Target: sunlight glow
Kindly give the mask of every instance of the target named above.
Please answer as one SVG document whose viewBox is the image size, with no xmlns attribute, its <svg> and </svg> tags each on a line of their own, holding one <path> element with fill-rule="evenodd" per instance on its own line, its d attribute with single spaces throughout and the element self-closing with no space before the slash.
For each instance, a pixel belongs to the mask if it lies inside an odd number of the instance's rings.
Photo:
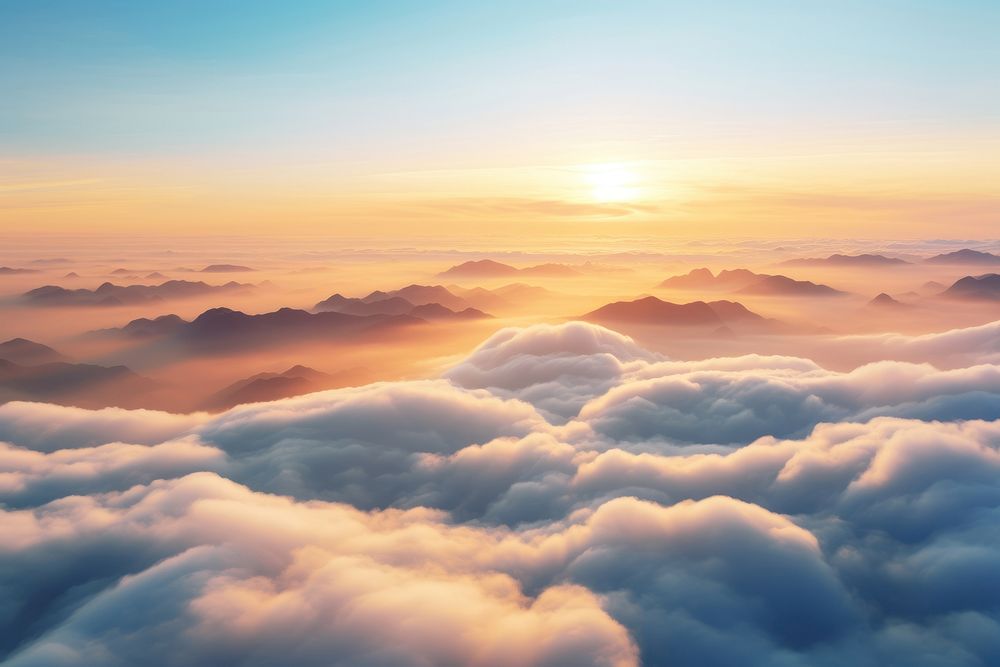
<svg viewBox="0 0 1000 667">
<path fill-rule="evenodd" d="M 627 202 L 636 200 L 639 195 L 639 190 L 635 185 L 637 180 L 636 175 L 624 165 L 617 163 L 587 165 L 584 169 L 584 179 L 590 188 L 590 198 L 597 202 Z"/>
</svg>

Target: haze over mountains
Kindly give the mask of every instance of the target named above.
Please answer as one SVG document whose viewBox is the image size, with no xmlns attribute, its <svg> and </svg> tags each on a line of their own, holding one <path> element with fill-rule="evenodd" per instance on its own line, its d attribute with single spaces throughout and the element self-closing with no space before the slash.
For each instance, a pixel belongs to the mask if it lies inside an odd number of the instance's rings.
<svg viewBox="0 0 1000 667">
<path fill-rule="evenodd" d="M 707 268 L 692 269 L 688 274 L 670 277 L 659 284 L 660 288 L 695 290 L 722 290 L 738 293 L 775 296 L 795 296 L 810 297 L 843 296 L 847 293 L 828 286 L 807 281 L 794 279 L 781 275 L 758 274 L 746 269 L 724 270 L 715 275 Z"/>
<path fill-rule="evenodd" d="M 847 255 L 837 253 L 824 258 L 805 258 L 786 260 L 779 264 L 785 266 L 820 266 L 843 267 L 896 267 L 911 263 L 898 258 L 887 257 L 883 255 L 873 254 Z"/>
<path fill-rule="evenodd" d="M 721 300 L 708 302 L 700 301 L 680 304 L 664 301 L 654 296 L 647 296 L 635 300 L 610 303 L 581 316 L 584 321 L 601 323 L 611 326 L 629 323 L 645 325 L 687 327 L 730 327 L 734 325 L 742 329 L 761 330 L 765 328 L 773 328 L 781 323 L 765 318 L 751 311 L 738 302 Z"/>
<path fill-rule="evenodd" d="M 224 410 L 237 405 L 275 400 L 314 392 L 342 385 L 342 378 L 301 365 L 296 365 L 280 373 L 270 372 L 259 373 L 231 384 L 206 399 L 203 404 L 206 410 Z"/>
<path fill-rule="evenodd" d="M 937 264 L 1000 266 L 1000 256 L 992 253 L 979 251 L 968 249 L 964 249 L 956 251 L 937 255 L 925 260 L 926 264 Z"/>
<path fill-rule="evenodd" d="M 967 276 L 960 279 L 944 291 L 941 295 L 945 297 L 964 299 L 995 301 L 1000 301 L 1000 274 L 992 273 L 978 276 Z"/>
<path fill-rule="evenodd" d="M 69 289 L 53 285 L 48 285 L 31 290 L 23 294 L 21 298 L 25 303 L 41 306 L 117 306 L 149 302 L 155 302 L 189 297 L 249 290 L 255 288 L 251 284 L 232 282 L 215 286 L 199 281 L 170 280 L 158 285 L 132 285 L 122 286 L 107 282 L 94 289 Z"/>
<path fill-rule="evenodd" d="M 581 275 L 581 271 L 573 267 L 562 264 L 550 263 L 520 268 L 488 259 L 470 261 L 454 266 L 438 274 L 438 277 L 454 279 L 499 278 L 509 278 L 521 276 L 548 277 L 556 278 L 561 277 L 572 277 Z"/>
<path fill-rule="evenodd" d="M 17 338 L 0 343 L 0 403 L 16 400 L 40 401 L 96 408 L 112 405 L 127 407 L 140 407 L 159 386 L 155 381 L 136 374 L 123 365 L 109 366 L 73 362 L 52 348 L 23 338 Z"/>
</svg>

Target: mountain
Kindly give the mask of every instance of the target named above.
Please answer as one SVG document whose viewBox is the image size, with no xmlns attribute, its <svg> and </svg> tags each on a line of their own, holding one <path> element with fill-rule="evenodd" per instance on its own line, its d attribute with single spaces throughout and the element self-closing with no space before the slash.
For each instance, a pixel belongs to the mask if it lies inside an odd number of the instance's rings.
<svg viewBox="0 0 1000 667">
<path fill-rule="evenodd" d="M 787 260 L 779 264 L 785 266 L 833 266 L 856 267 L 889 267 L 909 264 L 909 262 L 899 259 L 876 254 L 847 255 L 839 254 L 834 254 L 824 258 L 806 258 Z"/>
<path fill-rule="evenodd" d="M 131 338 L 143 337 L 174 344 L 176 349 L 197 352 L 246 348 L 306 341 L 331 340 L 364 332 L 371 333 L 387 329 L 421 323 L 423 320 L 407 315 L 377 315 L 363 316 L 334 312 L 311 313 L 303 310 L 283 308 L 276 311 L 253 315 L 222 307 L 208 310 L 189 322 L 175 315 L 168 315 L 151 320 L 144 318 L 131 321 L 122 328 L 93 331 L 90 336 Z"/>
<path fill-rule="evenodd" d="M 134 319 L 119 331 L 131 338 L 148 338 L 171 334 L 181 331 L 187 322 L 175 314 L 169 314 L 152 319 L 146 318 Z"/>
<path fill-rule="evenodd" d="M 519 270 L 515 267 L 488 259 L 468 261 L 450 268 L 437 275 L 443 278 L 490 278 L 510 276 L 517 274 Z"/>
<path fill-rule="evenodd" d="M 375 291 L 362 298 L 364 302 L 371 303 L 395 297 L 402 298 L 415 306 L 433 303 L 437 303 L 453 310 L 461 310 L 470 306 L 470 304 L 441 285 L 422 285 L 412 284 L 403 288 L 387 292 Z"/>
<path fill-rule="evenodd" d="M 565 264 L 549 263 L 519 269 L 519 273 L 522 275 L 542 277 L 571 277 L 581 275 L 581 271 Z"/>
<path fill-rule="evenodd" d="M 454 294 L 462 298 L 476 309 L 488 311 L 500 311 L 508 309 L 521 307 L 528 302 L 552 296 L 552 292 L 544 288 L 523 283 L 512 283 L 493 289 L 488 289 L 481 287 L 466 288 L 456 285 L 448 285 L 447 289 Z"/>
<path fill-rule="evenodd" d="M 49 306 L 111 306 L 141 303 L 209 294 L 253 289 L 254 285 L 234 282 L 216 286 L 201 282 L 195 282 L 179 280 L 171 280 L 158 285 L 134 285 L 122 286 L 106 282 L 94 290 L 84 289 L 69 289 L 53 285 L 48 285 L 31 290 L 22 295 L 22 300 L 32 305 Z"/>
<path fill-rule="evenodd" d="M 765 276 L 745 269 L 723 270 L 716 276 L 707 268 L 692 269 L 688 274 L 672 277 L 665 280 L 657 286 L 661 288 L 688 289 L 736 290 L 749 285 Z"/>
<path fill-rule="evenodd" d="M 53 362 L 34 365 L 24 365 L 0 359 L 0 402 L 15 400 L 42 401 L 92 408 L 112 406 L 127 407 L 139 407 L 145 397 L 160 387 L 155 381 L 136 374 L 124 366 L 107 367 L 98 365 L 62 362 Z"/>
<path fill-rule="evenodd" d="M 19 275 L 24 274 L 37 273 L 38 271 L 33 269 L 17 268 L 5 266 L 0 266 L 0 275 Z"/>
<path fill-rule="evenodd" d="M 519 268 L 488 259 L 469 261 L 452 267 L 437 275 L 442 278 L 487 278 L 510 277 L 517 275 L 523 275 L 541 277 L 569 277 L 581 274 L 579 270 L 565 264 L 548 263 L 523 268 Z"/>
<path fill-rule="evenodd" d="M 67 358 L 52 348 L 23 338 L 14 338 L 0 344 L 0 358 L 21 365 L 31 365 L 67 361 Z"/>
<path fill-rule="evenodd" d="M 960 279 L 940 295 L 951 298 L 995 301 L 1000 300 L 1000 274 L 991 273 L 979 276 L 967 276 Z"/>
<path fill-rule="evenodd" d="M 300 365 L 297 365 L 281 373 L 266 372 L 257 374 L 234 383 L 213 394 L 205 402 L 204 409 L 215 411 L 225 410 L 240 404 L 271 401 L 327 389 L 338 385 L 338 377 Z"/>
<path fill-rule="evenodd" d="M 867 306 L 880 309 L 897 309 L 910 307 L 908 305 L 899 301 L 888 294 L 883 292 L 878 295 L 868 302 Z"/>
<path fill-rule="evenodd" d="M 460 310 L 453 310 L 439 303 L 433 302 L 416 305 L 401 297 L 396 296 L 370 301 L 361 298 L 345 297 L 339 294 L 335 294 L 315 305 L 314 310 L 321 312 L 336 312 L 355 315 L 408 315 L 426 320 L 459 319 L 482 319 L 492 317 L 476 308 L 466 307 Z"/>
<path fill-rule="evenodd" d="M 200 272 L 209 273 L 220 273 L 243 272 L 248 272 L 256 270 L 247 266 L 227 264 L 213 264 L 200 269 Z"/>
<path fill-rule="evenodd" d="M 936 255 L 925 260 L 925 263 L 932 264 L 956 264 L 979 265 L 987 265 L 991 266 L 1000 265 L 1000 256 L 988 252 L 984 252 L 967 249 L 964 249 L 954 252 Z"/>
<path fill-rule="evenodd" d="M 827 286 L 807 281 L 796 280 L 780 275 L 766 275 L 738 291 L 743 294 L 779 296 L 809 296 L 816 297 L 843 296 L 848 293 Z"/>
<path fill-rule="evenodd" d="M 739 302 L 725 301 L 704 302 L 700 301 L 683 304 L 678 304 L 661 300 L 653 295 L 635 300 L 611 303 L 582 316 L 582 319 L 590 321 L 685 326 L 709 326 L 718 327 L 733 323 L 766 323 L 766 319 L 747 309 Z"/>
<path fill-rule="evenodd" d="M 686 274 L 669 278 L 660 283 L 658 287 L 662 288 L 696 290 L 722 290 L 748 294 L 784 296 L 834 296 L 847 294 L 824 285 L 805 281 L 795 280 L 782 275 L 757 274 L 746 269 L 723 270 L 716 275 L 706 268 L 697 268 Z"/>
<path fill-rule="evenodd" d="M 378 314 L 399 315 L 408 313 L 415 308 L 414 304 L 400 297 L 389 297 L 384 299 L 369 302 L 361 298 L 351 297 L 346 297 L 338 293 L 331 296 L 315 305 L 313 309 L 320 312 L 331 311 L 357 315 L 374 315 Z"/>
<path fill-rule="evenodd" d="M 945 290 L 947 286 L 939 282 L 933 281 L 928 281 L 922 285 L 920 289 L 925 293 L 935 294 L 939 294 Z"/>
<path fill-rule="evenodd" d="M 411 316 L 430 321 L 445 320 L 464 320 L 487 319 L 493 317 L 477 309 L 470 307 L 459 311 L 455 311 L 436 303 L 430 303 L 414 307 L 409 313 Z"/>
</svg>

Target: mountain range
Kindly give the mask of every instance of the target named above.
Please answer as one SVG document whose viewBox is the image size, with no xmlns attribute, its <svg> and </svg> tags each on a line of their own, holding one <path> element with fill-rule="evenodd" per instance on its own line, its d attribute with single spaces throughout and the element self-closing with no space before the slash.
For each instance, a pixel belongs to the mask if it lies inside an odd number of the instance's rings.
<svg viewBox="0 0 1000 667">
<path fill-rule="evenodd" d="M 615 324 L 627 323 L 649 325 L 695 327 L 727 327 L 734 325 L 760 330 L 782 325 L 779 321 L 766 319 L 737 302 L 724 300 L 708 302 L 698 301 L 681 304 L 664 301 L 654 296 L 647 296 L 631 301 L 622 301 L 607 304 L 582 316 L 581 319 L 598 323 Z"/>
<path fill-rule="evenodd" d="M 32 305 L 45 306 L 113 306 L 151 302 L 211 294 L 249 290 L 255 288 L 251 284 L 232 282 L 215 286 L 199 281 L 170 280 L 158 285 L 134 285 L 122 286 L 107 282 L 94 289 L 70 289 L 53 285 L 48 285 L 28 291 L 21 296 L 22 301 Z"/>
<path fill-rule="evenodd" d="M 938 255 L 926 259 L 924 263 L 933 264 L 955 264 L 995 266 L 1000 265 L 1000 256 L 992 253 L 979 251 L 968 249 L 962 249 L 957 251 Z"/>
<path fill-rule="evenodd" d="M 824 258 L 804 258 L 787 260 L 779 264 L 783 266 L 814 266 L 857 267 L 891 267 L 911 264 L 905 260 L 874 254 L 846 255 L 842 254 L 833 254 Z"/>
<path fill-rule="evenodd" d="M 499 278 L 519 276 L 554 277 L 572 277 L 582 274 L 578 269 L 564 264 L 548 263 L 523 268 L 519 268 L 489 259 L 468 261 L 454 266 L 438 274 L 438 277 L 455 279 L 462 278 Z"/>
<path fill-rule="evenodd" d="M 697 268 L 687 274 L 670 277 L 657 286 L 663 288 L 691 290 L 695 289 L 710 290 L 721 290 L 745 294 L 779 296 L 843 296 L 847 293 L 822 284 L 814 283 L 810 281 L 797 280 L 781 275 L 760 274 L 744 269 L 723 270 L 716 275 L 706 268 Z"/>
</svg>

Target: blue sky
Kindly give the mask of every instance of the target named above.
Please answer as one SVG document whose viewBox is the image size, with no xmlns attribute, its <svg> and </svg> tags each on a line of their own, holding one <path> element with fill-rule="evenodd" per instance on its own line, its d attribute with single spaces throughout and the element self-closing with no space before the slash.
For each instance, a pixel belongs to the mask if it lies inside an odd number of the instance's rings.
<svg viewBox="0 0 1000 667">
<path fill-rule="evenodd" d="M 477 197 L 476 214 L 507 225 L 513 209 L 530 219 L 588 206 L 594 219 L 644 220 L 647 228 L 700 232 L 708 220 L 719 228 L 796 230 L 806 215 L 855 232 L 886 222 L 896 235 L 917 223 L 928 234 L 945 220 L 973 234 L 992 233 L 1000 164 L 1000 1 L 682 2 L 540 1 L 468 2 L 172 1 L 0 2 L 0 190 L 20 193 L 0 218 L 45 225 L 150 224 L 271 224 L 291 217 L 325 229 L 329 220 L 378 220 L 403 225 L 420 211 L 453 215 L 451 229 L 467 224 L 467 197 Z M 610 166 L 611 180 L 626 182 L 636 208 L 610 211 L 587 183 Z M 558 223 L 571 232 L 576 220 L 566 214 Z"/>
<path fill-rule="evenodd" d="M 14 152 L 216 151 L 247 143 L 337 146 L 384 148 L 387 137 L 409 143 L 408 135 L 421 134 L 429 141 L 488 142 L 498 127 L 521 126 L 529 136 L 549 132 L 553 139 L 613 140 L 634 131 L 703 133 L 735 123 L 768 132 L 783 124 L 827 128 L 861 123 L 994 125 L 1000 112 L 1000 2 L 756 2 L 718 3 L 568 2 L 255 2 L 4 2 L 0 32 L 0 77 L 8 94 L 0 109 L 0 141 Z"/>
</svg>

